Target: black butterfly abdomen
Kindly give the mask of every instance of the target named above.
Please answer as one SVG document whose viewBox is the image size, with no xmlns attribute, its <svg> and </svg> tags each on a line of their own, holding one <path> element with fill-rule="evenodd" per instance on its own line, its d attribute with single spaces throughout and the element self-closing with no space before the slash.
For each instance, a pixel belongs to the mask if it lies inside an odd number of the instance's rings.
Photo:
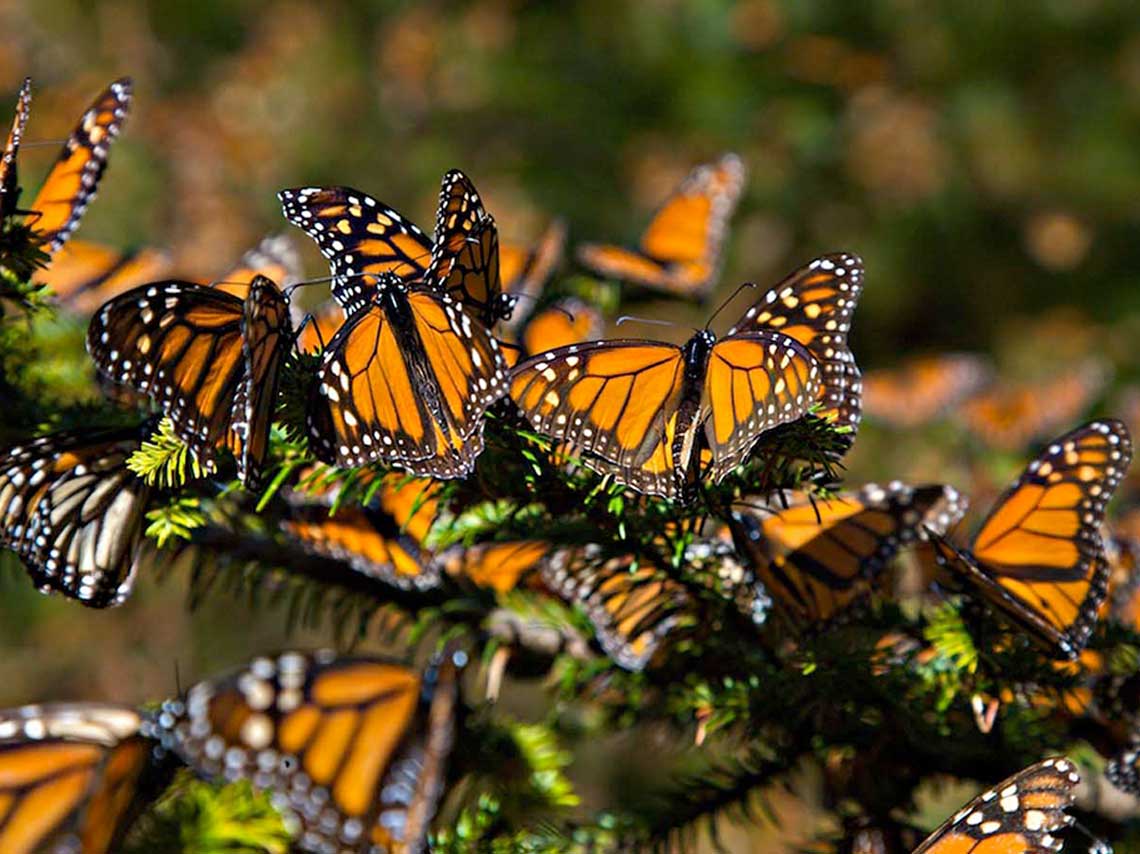
<svg viewBox="0 0 1140 854">
<path fill-rule="evenodd" d="M 701 415 L 701 400 L 710 357 L 716 338 L 709 330 L 700 330 L 682 348 L 684 360 L 684 373 L 681 396 L 672 448 L 672 452 L 676 467 L 676 474 L 684 492 L 696 482 L 700 424 L 698 420 Z"/>
</svg>

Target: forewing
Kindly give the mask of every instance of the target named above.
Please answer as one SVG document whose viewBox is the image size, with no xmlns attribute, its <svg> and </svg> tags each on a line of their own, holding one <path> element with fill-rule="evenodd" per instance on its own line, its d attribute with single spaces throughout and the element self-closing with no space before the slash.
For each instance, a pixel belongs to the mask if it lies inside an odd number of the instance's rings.
<svg viewBox="0 0 1140 854">
<path fill-rule="evenodd" d="M 19 148 L 25 128 L 29 111 L 31 98 L 31 78 L 25 78 L 18 95 L 15 114 L 0 160 L 0 218 L 6 218 L 15 212 L 19 191 L 18 166 L 17 160 Z"/>
</svg>

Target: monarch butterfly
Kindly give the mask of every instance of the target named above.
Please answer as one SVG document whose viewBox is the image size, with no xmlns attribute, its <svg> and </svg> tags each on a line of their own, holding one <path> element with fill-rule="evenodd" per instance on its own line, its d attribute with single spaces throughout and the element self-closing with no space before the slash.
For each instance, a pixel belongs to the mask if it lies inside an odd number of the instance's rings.
<svg viewBox="0 0 1140 854">
<path fill-rule="evenodd" d="M 1109 569 L 1099 533 L 1107 503 L 1131 461 L 1131 441 L 1125 426 L 1117 420 L 1094 421 L 1053 440 L 996 502 L 973 541 L 970 552 L 961 550 L 936 533 L 930 534 L 936 560 L 954 577 L 967 580 L 1017 624 L 1029 630 L 1033 638 L 1068 658 L 1075 658 L 1087 641 L 1105 594 Z"/>
<path fill-rule="evenodd" d="M 361 192 L 348 187 L 287 189 L 278 193 L 286 219 L 314 239 L 331 266 L 333 298 L 349 317 L 373 304 L 392 276 L 407 282 L 422 281 L 424 290 L 447 294 L 459 301 L 486 326 L 509 314 L 513 301 L 503 298 L 500 279 L 497 229 L 470 180 L 463 173 L 453 169 L 444 176 L 436 220 L 435 242 L 395 210 Z"/>
<path fill-rule="evenodd" d="M 134 581 L 149 488 L 125 467 L 127 458 L 139 447 L 142 431 L 134 428 L 95 432 L 64 432 L 40 438 L 0 452 L 0 544 L 14 550 L 24 561 L 37 588 L 57 591 L 95 608 L 120 604 L 129 595 Z"/>
<path fill-rule="evenodd" d="M 240 479 L 252 489 L 258 482 L 267 453 L 269 433 L 281 363 L 293 336 L 287 300 L 273 281 L 257 275 L 249 287 L 245 298 L 190 282 L 173 280 L 137 287 L 107 302 L 92 319 L 87 336 L 87 349 L 104 377 L 152 398 L 173 422 L 176 433 L 211 471 L 215 466 L 215 448 L 224 445 L 234 453 Z"/>
<path fill-rule="evenodd" d="M 134 709 L 124 706 L 96 703 L 61 703 L 0 710 L 0 804 L 0 849 L 8 854 L 30 854 L 37 851 L 98 853 L 118 851 L 128 830 L 147 800 L 163 789 L 173 768 L 155 758 L 152 743 L 140 734 L 142 719 Z"/>
<path fill-rule="evenodd" d="M 133 88 L 129 78 L 122 78 L 111 83 L 88 108 L 65 143 L 60 154 L 28 210 L 32 228 L 48 255 L 57 252 L 71 235 L 94 196 L 107 163 L 110 143 L 117 137 L 130 106 Z M 30 101 L 30 81 L 25 80 L 19 99 L 16 118 L 3 155 L 0 182 L 4 189 L 0 202 L 0 214 L 6 217 L 15 213 L 19 193 L 16 159 Z"/>
<path fill-rule="evenodd" d="M 969 431 L 988 446 L 1004 451 L 1021 451 L 1033 440 L 1050 434 L 1063 425 L 1079 417 L 1097 396 L 1107 380 L 1106 372 L 1099 365 L 1087 364 L 1052 377 L 1047 383 L 997 386 L 965 402 L 959 410 L 961 421 Z"/>
<path fill-rule="evenodd" d="M 820 415 L 852 429 L 860 420 L 858 371 L 846 344 L 846 332 L 862 286 L 862 265 L 857 257 L 843 254 L 818 258 L 764 295 L 718 343 L 709 329 L 698 332 L 683 347 L 654 341 L 615 340 L 573 345 L 535 355 L 512 369 L 510 396 L 536 430 L 563 442 L 587 466 L 641 492 L 670 499 L 688 496 L 704 449 L 712 454 L 705 473 L 717 482 L 743 462 L 764 431 L 799 418 L 818 402 L 822 404 Z"/>
<path fill-rule="evenodd" d="M 405 285 L 391 273 L 379 274 L 372 304 L 355 312 L 337 332 L 324 352 L 308 409 L 307 422 L 311 448 L 319 460 L 342 467 L 354 467 L 376 461 L 401 468 L 414 475 L 448 479 L 469 475 L 483 446 L 483 415 L 507 390 L 507 369 L 497 340 L 455 300 L 425 284 Z"/>
<path fill-rule="evenodd" d="M 509 365 L 514 366 L 520 358 L 593 340 L 603 333 L 604 325 L 602 315 L 597 309 L 573 297 L 566 297 L 531 313 L 521 326 L 517 340 L 512 332 L 505 332 L 500 338 L 511 346 L 504 348 L 504 357 Z"/>
<path fill-rule="evenodd" d="M 542 570 L 542 579 L 559 597 L 582 607 L 594 628 L 599 645 L 615 663 L 626 670 L 641 671 L 651 663 L 666 638 L 694 622 L 695 601 L 685 587 L 649 563 L 640 563 L 632 554 L 603 560 L 598 546 L 581 547 L 555 551 Z"/>
<path fill-rule="evenodd" d="M 210 285 L 241 298 L 246 296 L 254 279 L 259 276 L 284 286 L 297 282 L 301 277 L 300 259 L 292 240 L 285 234 L 271 234 L 262 238 L 257 245 L 245 252 L 236 264 L 220 275 L 216 282 L 204 281 L 200 284 Z"/>
<path fill-rule="evenodd" d="M 451 577 L 465 579 L 480 587 L 486 588 L 502 593 L 515 589 L 523 578 L 543 565 L 545 559 L 552 548 L 551 544 L 542 540 L 513 540 L 507 541 L 482 543 L 471 546 L 454 546 L 442 552 L 436 559 L 437 564 Z"/>
<path fill-rule="evenodd" d="M 601 275 L 676 294 L 703 299 L 713 287 L 722 262 L 722 250 L 728 223 L 736 207 L 745 183 L 745 171 L 739 156 L 728 152 L 714 162 L 698 166 L 689 174 L 656 212 L 642 236 L 636 249 L 608 245 L 586 244 L 579 247 L 577 257 L 582 264 Z"/>
<path fill-rule="evenodd" d="M 977 392 L 990 381 L 992 371 L 988 362 L 979 356 L 961 353 L 948 353 L 913 358 L 894 369 L 870 371 L 863 378 L 863 403 L 867 414 L 895 427 L 912 428 L 929 423 Z"/>
<path fill-rule="evenodd" d="M 1133 538 L 1112 535 L 1105 539 L 1105 548 L 1110 570 L 1108 586 L 1107 613 L 1114 621 L 1126 626 L 1135 631 L 1140 631 L 1140 574 L 1137 570 L 1140 557 L 1140 544 Z"/>
<path fill-rule="evenodd" d="M 533 247 L 523 247 L 508 243 L 501 244 L 499 251 L 502 291 L 515 299 L 524 298 L 532 303 L 539 299 L 545 286 L 562 258 L 566 237 L 566 226 L 562 220 L 553 220 Z M 517 327 L 518 323 L 513 316 L 504 320 L 504 326 L 511 328 Z"/>
<path fill-rule="evenodd" d="M 1005 854 L 1012 851 L 1040 854 L 1061 850 L 1062 842 L 1055 834 L 1072 824 L 1073 818 L 1064 812 L 1073 804 L 1074 790 L 1081 780 L 1074 765 L 1064 758 L 1050 758 L 1022 770 L 967 803 L 920 844 L 912 854 L 949 854 L 966 851 L 976 854 Z"/>
<path fill-rule="evenodd" d="M 422 675 L 407 667 L 378 658 L 338 657 L 329 650 L 310 654 L 295 652 L 256 658 L 236 674 L 195 684 L 183 699 L 165 702 L 156 719 L 157 733 L 164 745 L 200 774 L 210 778 L 243 779 L 270 792 L 274 802 L 300 830 L 298 845 L 302 850 L 341 854 L 388 851 L 417 852 L 424 850 L 425 837 L 445 783 L 445 768 L 454 737 L 459 702 L 458 671 L 467 661 L 464 653 L 452 650 Z"/>
<path fill-rule="evenodd" d="M 107 300 L 131 288 L 155 280 L 168 273 L 173 265 L 166 251 L 147 247 L 125 252 L 87 241 L 71 240 L 55 255 L 49 268 L 37 274 L 37 280 L 49 287 L 63 308 L 76 314 L 89 315 Z"/>
<path fill-rule="evenodd" d="M 284 530 L 312 552 L 346 562 L 358 571 L 404 589 L 426 589 L 439 586 L 440 573 L 424 543 L 440 511 L 438 498 L 439 484 L 427 479 L 408 479 L 396 474 L 386 475 L 373 507 L 341 507 L 334 514 L 326 507 L 304 506 L 293 509 L 291 518 L 283 522 Z"/>
<path fill-rule="evenodd" d="M 909 486 L 896 481 L 884 487 L 872 483 L 857 491 L 826 500 L 797 499 L 782 507 L 746 499 L 733 507 L 731 524 L 738 548 L 776 603 L 794 622 L 824 623 L 870 592 L 879 582 L 879 575 L 895 555 L 908 544 L 926 536 L 926 530 L 945 531 L 962 517 L 967 502 L 951 487 L 942 485 Z"/>
</svg>

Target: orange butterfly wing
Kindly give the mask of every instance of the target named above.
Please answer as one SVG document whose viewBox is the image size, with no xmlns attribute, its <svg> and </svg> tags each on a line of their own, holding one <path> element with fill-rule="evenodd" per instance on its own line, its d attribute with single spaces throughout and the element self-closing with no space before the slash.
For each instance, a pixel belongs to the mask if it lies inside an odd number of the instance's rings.
<svg viewBox="0 0 1140 854">
<path fill-rule="evenodd" d="M 310 439 L 319 460 L 349 468 L 377 460 L 418 475 L 450 478 L 466 476 L 482 448 L 482 415 L 506 390 L 506 367 L 497 342 L 453 300 L 427 290 L 404 291 L 397 281 L 386 282 L 377 303 L 353 316 L 337 333 L 326 350 L 308 416 Z"/>
<path fill-rule="evenodd" d="M 254 248 L 245 252 L 237 264 L 222 274 L 216 282 L 201 282 L 244 299 L 250 292 L 250 286 L 255 278 L 260 276 L 286 287 L 302 279 L 300 259 L 295 247 L 287 235 L 276 234 L 264 237 Z"/>
<path fill-rule="evenodd" d="M 1065 811 L 1073 805 L 1075 789 L 1081 780 L 1074 765 L 1064 758 L 1051 758 L 1028 767 L 979 795 L 960 809 L 916 848 L 913 854 L 1006 854 L 1013 851 L 1025 854 L 1044 854 L 1061 851 L 1061 840 L 1057 835 L 1074 821 Z"/>
<path fill-rule="evenodd" d="M 528 249 L 512 244 L 501 244 L 500 249 L 500 274 L 504 292 L 525 302 L 523 315 L 531 313 L 546 284 L 562 258 L 566 237 L 566 226 L 562 220 L 553 220 L 533 247 Z M 520 324 L 515 314 L 505 325 L 516 332 Z"/>
<path fill-rule="evenodd" d="M 940 537 L 932 537 L 937 560 L 956 574 L 971 580 L 989 600 L 1015 621 L 1031 630 L 1032 635 L 1072 659 L 1081 651 L 1095 623 L 1097 613 L 1106 594 L 1108 567 L 1099 533 L 1106 505 L 1131 461 L 1131 440 L 1122 422 L 1107 420 L 1089 423 L 1053 441 L 1029 466 L 997 502 L 975 537 L 970 552 L 961 551 Z"/>
<path fill-rule="evenodd" d="M 870 371 L 862 379 L 863 408 L 868 415 L 899 428 L 920 427 L 932 421 L 980 390 L 991 379 L 992 371 L 987 361 L 971 354 L 950 353 L 917 357 L 906 362 L 898 368 Z"/>
<path fill-rule="evenodd" d="M 477 586 L 493 590 L 498 593 L 506 593 L 516 588 L 522 578 L 539 568 L 551 549 L 551 543 L 539 540 L 519 540 L 476 544 L 472 546 L 458 546 L 448 549 L 439 556 L 438 561 L 449 576 L 468 580 Z"/>
<path fill-rule="evenodd" d="M 113 82 L 90 106 L 65 144 L 59 157 L 29 208 L 35 215 L 33 228 L 43 241 L 49 254 L 59 250 L 77 226 L 83 214 L 95 195 L 98 184 L 106 167 L 110 144 L 118 135 L 131 103 L 132 83 L 127 77 Z"/>
<path fill-rule="evenodd" d="M 511 347 L 506 349 L 504 355 L 512 367 L 520 357 L 597 339 L 605 329 L 601 313 L 595 308 L 573 298 L 565 298 L 536 312 L 529 317 L 522 329 L 521 350 Z M 512 340 L 509 329 L 503 338 Z"/>
<path fill-rule="evenodd" d="M 699 166 L 691 172 L 677 189 L 656 212 L 640 241 L 639 250 L 631 250 L 616 246 L 589 244 L 579 247 L 578 260 L 599 274 L 683 295 L 703 297 L 714 283 L 721 263 L 721 252 L 729 220 L 738 202 L 745 180 L 744 166 L 735 154 L 726 154 L 717 161 Z"/>
<path fill-rule="evenodd" d="M 860 374 L 847 342 L 851 319 L 862 291 L 864 276 L 862 262 L 857 256 L 842 253 L 819 257 L 789 276 L 750 307 L 740 322 L 730 330 L 726 337 L 756 331 L 772 331 L 789 336 L 805 346 L 820 364 L 822 379 L 819 391 L 820 417 L 833 421 L 838 426 L 851 428 L 851 440 L 862 416 Z"/>
<path fill-rule="evenodd" d="M 132 288 L 160 278 L 170 272 L 171 260 L 167 252 L 147 247 L 131 252 L 121 252 L 113 248 L 78 240 L 70 240 L 55 255 L 50 266 L 35 277 L 51 288 L 64 308 L 81 315 L 89 315 L 107 300 Z"/>
<path fill-rule="evenodd" d="M 18 95 L 15 115 L 0 160 L 0 218 L 7 218 L 15 212 L 19 193 L 18 166 L 17 161 L 19 148 L 27 122 L 31 98 L 31 78 L 25 78 Z"/>
</svg>

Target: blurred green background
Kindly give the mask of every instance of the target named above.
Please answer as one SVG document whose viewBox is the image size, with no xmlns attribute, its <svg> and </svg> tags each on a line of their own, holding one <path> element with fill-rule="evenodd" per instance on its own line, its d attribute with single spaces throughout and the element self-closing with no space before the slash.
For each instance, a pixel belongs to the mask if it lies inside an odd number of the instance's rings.
<svg viewBox="0 0 1140 854">
<path fill-rule="evenodd" d="M 851 249 L 866 261 L 867 287 L 853 330 L 853 348 L 863 367 L 890 366 L 905 353 L 954 347 L 999 352 L 1015 339 L 1042 349 L 1106 350 L 1120 379 L 1131 377 L 1136 330 L 1126 319 L 1140 308 L 1140 24 L 1135 4 L 1118 0 L 1014 0 L 1004 3 L 807 0 L 590 0 L 583 2 L 376 3 L 203 0 L 197 2 L 0 0 L 0 88 L 14 95 L 23 76 L 32 75 L 36 93 L 21 167 L 26 186 L 34 186 L 87 101 L 113 76 L 131 74 L 137 87 L 134 108 L 80 236 L 122 247 L 151 243 L 171 248 L 183 270 L 215 274 L 267 232 L 286 229 L 274 193 L 284 187 L 313 183 L 354 185 L 430 226 L 440 175 L 456 166 L 472 175 L 507 240 L 530 241 L 554 214 L 568 219 L 572 244 L 580 240 L 634 241 L 655 204 L 696 163 L 730 149 L 741 153 L 751 176 L 728 243 L 728 261 L 712 306 L 747 279 L 767 284 L 821 252 Z M 53 697 L 154 698 L 172 690 L 176 660 L 185 680 L 286 642 L 279 611 L 258 613 L 218 596 L 193 615 L 185 612 L 182 579 L 159 586 L 146 577 L 127 606 L 103 615 L 36 595 L 19 572 L 2 574 L 0 706 Z M 856 471 L 882 476 L 968 477 L 968 460 L 956 469 L 908 453 L 906 472 L 887 466 L 872 425 L 852 459 Z M 700 323 L 709 309 L 659 303 L 646 310 Z M 327 270 L 308 241 L 298 236 L 311 276 Z M 325 638 L 318 633 L 289 639 L 301 643 Z M 1041 327 L 1035 317 L 1065 318 Z"/>
</svg>

